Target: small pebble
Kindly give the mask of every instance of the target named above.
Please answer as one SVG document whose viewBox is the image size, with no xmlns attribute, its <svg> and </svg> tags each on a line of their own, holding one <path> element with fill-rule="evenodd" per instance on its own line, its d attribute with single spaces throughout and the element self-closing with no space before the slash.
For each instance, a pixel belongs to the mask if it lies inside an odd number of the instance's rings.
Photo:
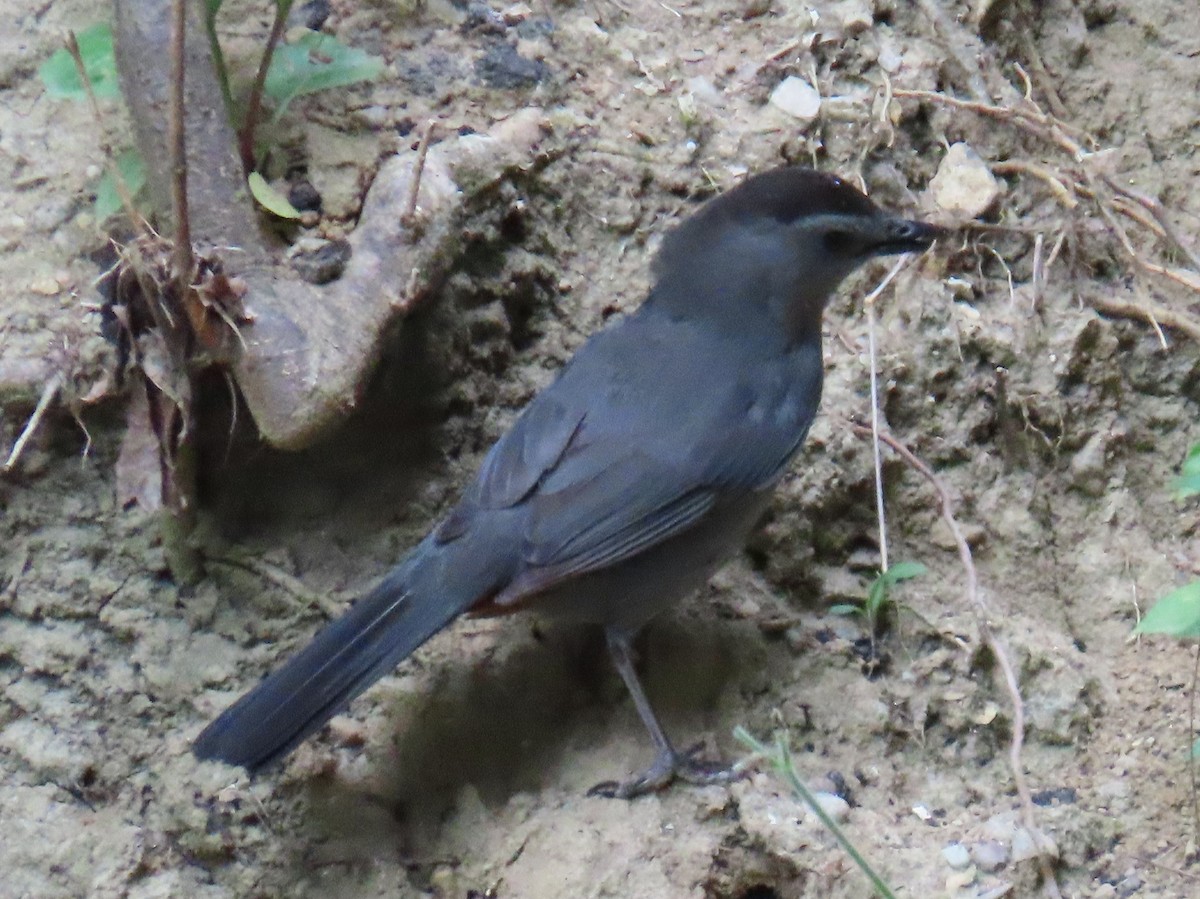
<svg viewBox="0 0 1200 899">
<path fill-rule="evenodd" d="M 978 868 L 986 873 L 992 873 L 1002 868 L 1007 864 L 1009 856 L 1007 848 L 1001 842 L 994 840 L 985 840 L 975 844 L 971 849 L 971 857 Z"/>
<path fill-rule="evenodd" d="M 547 78 L 550 71 L 544 62 L 523 57 L 514 46 L 504 41 L 498 41 L 491 44 L 481 57 L 475 62 L 475 71 L 478 77 L 491 87 L 503 89 L 517 89 L 533 86 Z"/>
<path fill-rule="evenodd" d="M 1102 784 L 1096 789 L 1099 796 L 1106 799 L 1125 798 L 1130 795 L 1130 786 L 1128 782 L 1124 780 L 1111 780 Z"/>
<path fill-rule="evenodd" d="M 821 808 L 837 823 L 843 823 L 849 819 L 850 807 L 846 800 L 832 793 L 816 792 L 814 796 Z"/>
<path fill-rule="evenodd" d="M 957 841 L 946 846 L 941 850 L 944 858 L 949 866 L 956 870 L 965 870 L 971 863 L 971 859 L 970 854 L 965 846 Z"/>
<path fill-rule="evenodd" d="M 516 3 L 507 7 L 501 11 L 501 15 L 506 24 L 512 26 L 521 23 L 532 15 L 532 10 L 530 6 L 525 3 Z"/>
<path fill-rule="evenodd" d="M 51 277 L 44 277 L 33 281 L 28 287 L 33 293 L 44 296 L 54 296 L 61 292 L 62 287 L 57 280 Z"/>
<path fill-rule="evenodd" d="M 985 832 L 992 840 L 1007 842 L 1012 840 L 1016 832 L 1015 814 L 1011 813 L 1002 813 L 987 820 L 984 825 Z"/>
<path fill-rule="evenodd" d="M 300 211 L 321 211 L 322 201 L 320 193 L 308 180 L 300 180 L 293 183 L 289 188 L 287 198 L 293 207 Z"/>
<path fill-rule="evenodd" d="M 313 31 L 319 31 L 331 14 L 332 10 L 329 0 L 310 0 L 300 6 L 299 11 L 307 28 Z"/>
<path fill-rule="evenodd" d="M 303 280 L 313 284 L 326 284 L 340 277 L 351 256 L 351 245 L 345 240 L 327 240 L 311 237 L 302 237 L 290 248 L 287 254 L 290 264 Z"/>
<path fill-rule="evenodd" d="M 1038 853 L 1033 837 L 1026 828 L 1018 828 L 1012 839 L 1011 849 L 1013 861 L 1020 862 L 1035 857 Z"/>
<path fill-rule="evenodd" d="M 796 76 L 788 76 L 772 92 L 769 99 L 769 104 L 803 122 L 807 123 L 816 119 L 820 111 L 821 101 L 819 93 L 805 80 Z"/>
<path fill-rule="evenodd" d="M 1117 894 L 1121 897 L 1128 897 L 1139 891 L 1145 883 L 1144 878 L 1135 870 L 1129 870 L 1116 886 Z"/>
<path fill-rule="evenodd" d="M 1056 843 L 1045 833 L 1032 834 L 1028 829 L 1021 827 L 1016 830 L 1012 839 L 1012 857 L 1015 863 L 1036 857 L 1040 854 L 1052 858 L 1057 858 L 1059 853 Z"/>
<path fill-rule="evenodd" d="M 945 884 L 947 894 L 952 895 L 956 895 L 961 891 L 970 886 L 976 879 L 977 873 L 973 868 L 965 870 L 957 871 L 950 874 L 947 878 Z"/>
<path fill-rule="evenodd" d="M 1006 882 L 978 893 L 975 899 L 1000 899 L 1011 894 L 1013 889 L 1013 884 Z"/>
<path fill-rule="evenodd" d="M 936 173 L 929 186 L 930 195 L 939 209 L 966 220 L 977 218 L 987 212 L 995 203 L 1001 192 L 1001 186 L 986 164 L 968 144 L 961 142 L 952 145 L 940 164 Z"/>
</svg>

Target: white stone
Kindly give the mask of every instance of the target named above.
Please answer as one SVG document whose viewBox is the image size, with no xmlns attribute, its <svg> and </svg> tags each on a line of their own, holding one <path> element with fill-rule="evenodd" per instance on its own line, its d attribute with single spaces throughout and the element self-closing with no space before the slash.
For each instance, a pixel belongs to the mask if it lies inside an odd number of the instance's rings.
<svg viewBox="0 0 1200 899">
<path fill-rule="evenodd" d="M 770 104 L 785 113 L 806 123 L 813 121 L 820 113 L 821 99 L 819 93 L 804 79 L 794 76 L 788 76 L 772 92 L 769 99 Z"/>
<path fill-rule="evenodd" d="M 843 823 L 849 819 L 850 807 L 847 801 L 841 797 L 831 793 L 823 792 L 814 792 L 814 797 L 826 814 L 837 823 Z"/>
<path fill-rule="evenodd" d="M 991 208 L 1001 193 L 1001 186 L 986 164 L 968 144 L 960 142 L 952 145 L 940 165 L 929 187 L 931 197 L 938 208 L 964 220 L 977 218 Z"/>
<path fill-rule="evenodd" d="M 944 858 L 949 866 L 956 870 L 965 870 L 971 863 L 971 859 L 968 850 L 960 842 L 954 842 L 946 846 L 941 850 Z"/>
</svg>

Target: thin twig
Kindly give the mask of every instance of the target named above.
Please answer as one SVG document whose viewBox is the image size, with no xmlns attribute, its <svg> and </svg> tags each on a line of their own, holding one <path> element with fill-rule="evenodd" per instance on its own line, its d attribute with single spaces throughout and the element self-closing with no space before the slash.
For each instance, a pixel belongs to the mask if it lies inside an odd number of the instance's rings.
<svg viewBox="0 0 1200 899">
<path fill-rule="evenodd" d="M 1019 28 L 1018 31 L 1022 38 L 1023 48 L 1028 57 L 1031 68 L 1038 80 L 1039 86 L 1046 100 L 1052 114 L 1061 119 L 1065 119 L 1067 115 L 1066 109 L 1055 88 L 1034 41 L 1032 38 L 1033 28 Z"/>
<path fill-rule="evenodd" d="M 946 48 L 964 75 L 971 93 L 980 101 L 988 100 L 990 95 L 976 62 L 979 53 L 983 50 L 978 41 L 970 41 L 965 31 L 959 28 L 937 0 L 919 0 L 919 5 L 934 25 L 935 31 L 939 33 Z M 977 45 L 969 48 L 964 45 L 969 41 Z"/>
<path fill-rule="evenodd" d="M 1036 312 L 1041 308 L 1045 281 L 1045 268 L 1043 259 L 1044 247 L 1044 234 L 1039 232 L 1035 237 L 1032 266 L 1032 298 L 1031 307 Z"/>
<path fill-rule="evenodd" d="M 867 319 L 872 437 L 877 517 L 879 531 L 881 572 L 886 572 L 889 567 L 888 547 L 881 451 L 878 438 L 881 418 L 878 386 L 875 317 L 875 304 L 883 292 L 907 263 L 910 256 L 906 254 L 900 257 L 886 275 L 864 300 Z"/>
<path fill-rule="evenodd" d="M 293 576 L 265 560 L 231 555 L 223 556 L 208 556 L 205 561 L 240 569 L 257 575 L 281 588 L 305 605 L 316 609 L 330 619 L 337 617 L 344 611 L 344 606 L 325 595 L 311 590 Z"/>
<path fill-rule="evenodd" d="M 874 303 L 867 303 L 866 308 L 868 339 L 871 422 L 877 520 L 879 533 L 880 571 L 885 573 L 889 567 L 888 547 L 881 450 L 878 437 L 880 413 L 879 405 Z"/>
<path fill-rule="evenodd" d="M 1070 210 L 1077 208 L 1079 202 L 1062 180 L 1043 166 L 1033 162 L 1025 160 L 1010 159 L 996 162 L 990 165 L 990 170 L 995 174 L 1001 175 L 1010 174 L 1027 174 L 1044 182 L 1061 205 Z"/>
<path fill-rule="evenodd" d="M 172 189 L 172 200 L 175 229 L 174 260 L 176 284 L 180 301 L 188 294 L 194 263 L 190 232 L 190 223 L 188 207 L 185 120 L 185 60 L 186 0 L 173 0 L 172 8 L 171 91 L 168 115 L 169 151 L 171 155 Z"/>
<path fill-rule="evenodd" d="M 1185 312 L 1173 310 L 1149 300 L 1141 302 L 1119 299 L 1103 294 L 1098 293 L 1089 298 L 1089 303 L 1098 311 L 1106 315 L 1146 322 L 1153 327 L 1157 324 L 1180 332 L 1200 344 L 1200 321 Z"/>
<path fill-rule="evenodd" d="M 1085 149 L 1081 142 L 1070 134 L 1071 128 L 1060 120 L 1044 112 L 1032 100 L 1019 107 L 1006 107 L 982 102 L 962 100 L 932 91 L 895 90 L 895 97 L 922 100 L 969 111 L 1014 124 L 1026 131 L 1053 144 L 1069 156 L 1076 165 L 1083 183 L 1075 185 L 1076 192 L 1090 196 L 1114 236 L 1135 265 L 1147 272 L 1175 282 L 1200 294 L 1200 272 L 1167 266 L 1151 261 L 1138 252 L 1124 227 L 1112 212 L 1113 205 L 1106 197 L 1102 185 L 1110 193 L 1143 207 L 1153 216 L 1162 232 L 1193 264 L 1200 263 L 1200 258 L 1178 234 L 1158 202 L 1119 183 L 1108 174 L 1094 172 L 1088 161 L 1094 154 Z"/>
<path fill-rule="evenodd" d="M 1200 255 L 1181 237 L 1171 221 L 1167 218 L 1165 209 L 1159 201 L 1133 189 L 1117 184 L 1111 176 L 1102 173 L 1101 178 L 1113 191 L 1146 209 L 1158 224 L 1167 238 L 1189 261 L 1196 270 L 1200 271 Z"/>
<path fill-rule="evenodd" d="M 997 260 L 1005 274 L 1010 298 L 1010 306 L 1015 305 L 1015 290 L 1014 281 L 1011 270 L 1001 254 L 993 247 L 989 245 L 984 246 Z"/>
<path fill-rule="evenodd" d="M 259 67 L 248 99 L 245 122 L 240 134 L 240 151 L 244 170 L 247 175 L 256 169 L 256 161 L 254 153 L 254 143 L 256 131 L 260 119 L 266 79 L 272 58 L 285 30 L 287 17 L 292 5 L 292 0 L 281 0 L 275 3 L 275 17 L 261 57 Z"/>
<path fill-rule="evenodd" d="M 975 613 L 980 636 L 991 651 L 1002 674 L 1012 707 L 1013 715 L 1009 760 L 1025 826 L 1037 843 L 1039 835 L 1032 797 L 1024 772 L 1022 754 L 1025 735 L 1025 712 L 1016 672 L 1006 649 L 990 625 L 990 611 L 978 588 L 978 577 L 969 543 L 955 517 L 952 499 L 946 486 L 931 468 L 890 433 L 879 433 L 879 439 L 890 447 L 930 483 L 938 497 L 940 512 L 952 535 L 966 576 L 967 598 Z M 1047 892 L 1056 899 L 1061 897 L 1049 859 L 1040 851 L 1037 857 Z M 864 436 L 871 435 L 871 430 L 854 422 L 853 429 Z"/>
<path fill-rule="evenodd" d="M 6 474 L 13 470 L 22 455 L 26 445 L 35 432 L 49 407 L 62 385 L 62 375 L 55 373 L 45 384 L 35 408 L 13 446 L 11 451 L 5 463 L 0 469 L 0 473 Z"/>
<path fill-rule="evenodd" d="M 427 122 L 420 136 L 416 159 L 414 165 L 409 193 L 402 219 L 404 223 L 410 227 L 417 222 L 419 193 L 421 182 L 429 148 L 437 121 L 432 119 Z"/>
</svg>

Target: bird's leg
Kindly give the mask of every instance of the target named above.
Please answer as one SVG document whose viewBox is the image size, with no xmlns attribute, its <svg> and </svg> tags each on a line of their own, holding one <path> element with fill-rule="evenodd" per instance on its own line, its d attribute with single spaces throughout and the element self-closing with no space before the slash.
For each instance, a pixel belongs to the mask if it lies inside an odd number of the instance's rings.
<svg viewBox="0 0 1200 899">
<path fill-rule="evenodd" d="M 664 788 L 677 778 L 695 784 L 704 785 L 729 782 L 735 775 L 733 770 L 705 763 L 696 758 L 703 745 L 699 744 L 684 753 L 679 753 L 669 740 L 646 696 L 635 669 L 630 636 L 625 631 L 606 627 L 606 637 L 612 659 L 627 688 L 656 748 L 656 758 L 649 768 L 630 779 L 622 782 L 610 781 L 600 783 L 591 788 L 587 794 L 616 798 L 628 799 Z"/>
</svg>

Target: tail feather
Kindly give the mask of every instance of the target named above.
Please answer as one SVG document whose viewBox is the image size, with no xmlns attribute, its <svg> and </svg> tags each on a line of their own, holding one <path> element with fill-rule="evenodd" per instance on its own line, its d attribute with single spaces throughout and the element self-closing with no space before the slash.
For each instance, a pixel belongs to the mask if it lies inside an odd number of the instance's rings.
<svg viewBox="0 0 1200 899">
<path fill-rule="evenodd" d="M 446 583 L 440 576 L 446 570 L 445 559 L 430 558 L 445 551 L 427 540 L 349 611 L 318 634 L 312 642 L 225 711 L 202 732 L 192 746 L 198 758 L 218 760 L 244 767 L 253 773 L 283 757 L 378 680 L 470 606 L 483 591 L 478 585 Z"/>
</svg>

